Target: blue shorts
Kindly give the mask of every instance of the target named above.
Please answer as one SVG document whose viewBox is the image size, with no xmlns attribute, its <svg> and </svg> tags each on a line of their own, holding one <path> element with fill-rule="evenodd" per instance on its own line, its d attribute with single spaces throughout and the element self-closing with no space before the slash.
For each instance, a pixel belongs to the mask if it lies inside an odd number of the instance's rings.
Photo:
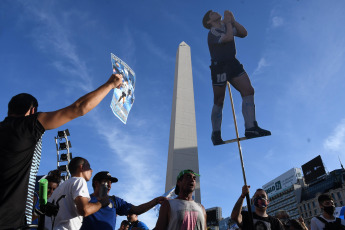
<svg viewBox="0 0 345 230">
<path fill-rule="evenodd" d="M 211 74 L 212 84 L 218 86 L 222 86 L 224 85 L 233 78 L 238 77 L 246 73 L 244 69 L 242 64 L 235 58 L 233 60 L 220 63 L 213 62 L 210 67 L 211 71 Z"/>
</svg>

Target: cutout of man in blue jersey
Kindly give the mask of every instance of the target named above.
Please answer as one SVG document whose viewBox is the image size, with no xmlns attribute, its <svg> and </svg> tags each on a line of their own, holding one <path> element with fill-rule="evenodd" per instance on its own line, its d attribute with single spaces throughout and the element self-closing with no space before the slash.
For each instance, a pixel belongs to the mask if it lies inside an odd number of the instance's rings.
<svg viewBox="0 0 345 230">
<path fill-rule="evenodd" d="M 203 26 L 210 30 L 208 34 L 208 44 L 211 57 L 211 72 L 214 96 L 214 103 L 211 116 L 212 128 L 213 129 L 211 138 L 214 145 L 218 145 L 224 143 L 221 137 L 221 133 L 222 113 L 226 87 L 228 81 L 235 89 L 239 91 L 242 97 L 242 111 L 245 122 L 245 137 L 250 138 L 271 135 L 270 131 L 262 129 L 258 126 L 255 115 L 254 94 L 254 89 L 251 84 L 251 82 L 241 63 L 236 58 L 236 50 L 234 36 L 242 38 L 247 37 L 247 30 L 239 23 L 235 19 L 232 13 L 227 10 L 224 13 L 224 18 L 222 21 L 222 16 L 218 13 L 211 10 L 204 15 L 203 22 Z"/>
</svg>

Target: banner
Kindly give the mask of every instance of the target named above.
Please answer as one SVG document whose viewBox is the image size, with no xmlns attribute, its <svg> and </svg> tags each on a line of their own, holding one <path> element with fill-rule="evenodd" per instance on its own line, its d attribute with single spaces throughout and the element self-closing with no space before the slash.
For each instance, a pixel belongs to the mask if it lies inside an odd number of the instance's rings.
<svg viewBox="0 0 345 230">
<path fill-rule="evenodd" d="M 113 71 L 114 74 L 122 74 L 123 78 L 121 89 L 115 88 L 110 106 L 115 116 L 116 116 L 125 124 L 126 124 L 128 116 L 134 102 L 135 96 L 134 97 L 135 81 L 135 74 L 133 70 L 123 61 L 115 55 L 111 53 L 111 59 Z"/>
</svg>

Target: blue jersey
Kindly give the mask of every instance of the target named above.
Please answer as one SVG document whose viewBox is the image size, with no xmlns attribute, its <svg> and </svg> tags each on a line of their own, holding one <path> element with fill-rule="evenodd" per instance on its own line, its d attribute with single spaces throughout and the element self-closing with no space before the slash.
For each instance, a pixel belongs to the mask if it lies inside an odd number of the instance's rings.
<svg viewBox="0 0 345 230">
<path fill-rule="evenodd" d="M 113 196 L 115 198 L 113 201 L 113 199 L 109 197 L 110 203 L 110 205 L 106 207 L 101 208 L 100 210 L 93 214 L 84 218 L 81 230 L 93 230 L 97 229 L 108 230 L 114 230 L 116 225 L 116 215 L 124 216 L 128 215 L 130 208 L 131 210 L 132 204 L 128 203 L 122 199 L 117 197 Z M 98 201 L 96 197 L 92 195 L 90 195 L 91 199 L 90 201 L 91 203 L 95 203 Z"/>
<path fill-rule="evenodd" d="M 227 42 L 222 43 L 220 40 L 222 35 L 225 35 L 227 31 L 227 27 L 223 24 L 221 28 L 216 28 L 212 27 L 209 32 L 208 35 L 208 44 L 212 63 L 213 62 L 224 62 L 229 61 L 234 59 L 236 55 L 236 51 L 235 42 L 234 40 Z M 236 35 L 237 32 L 235 28 L 232 28 L 234 33 L 232 34 Z"/>
</svg>

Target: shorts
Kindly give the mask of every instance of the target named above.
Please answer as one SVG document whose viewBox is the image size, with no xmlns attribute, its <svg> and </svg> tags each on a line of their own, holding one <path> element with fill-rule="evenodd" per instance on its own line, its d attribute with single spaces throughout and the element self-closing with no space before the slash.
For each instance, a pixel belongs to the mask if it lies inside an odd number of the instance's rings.
<svg viewBox="0 0 345 230">
<path fill-rule="evenodd" d="M 244 69 L 242 64 L 235 58 L 232 60 L 228 61 L 219 63 L 213 62 L 211 66 L 210 65 L 212 84 L 215 85 L 222 86 L 226 84 L 230 79 L 241 76 L 242 74 L 246 73 Z"/>
</svg>

